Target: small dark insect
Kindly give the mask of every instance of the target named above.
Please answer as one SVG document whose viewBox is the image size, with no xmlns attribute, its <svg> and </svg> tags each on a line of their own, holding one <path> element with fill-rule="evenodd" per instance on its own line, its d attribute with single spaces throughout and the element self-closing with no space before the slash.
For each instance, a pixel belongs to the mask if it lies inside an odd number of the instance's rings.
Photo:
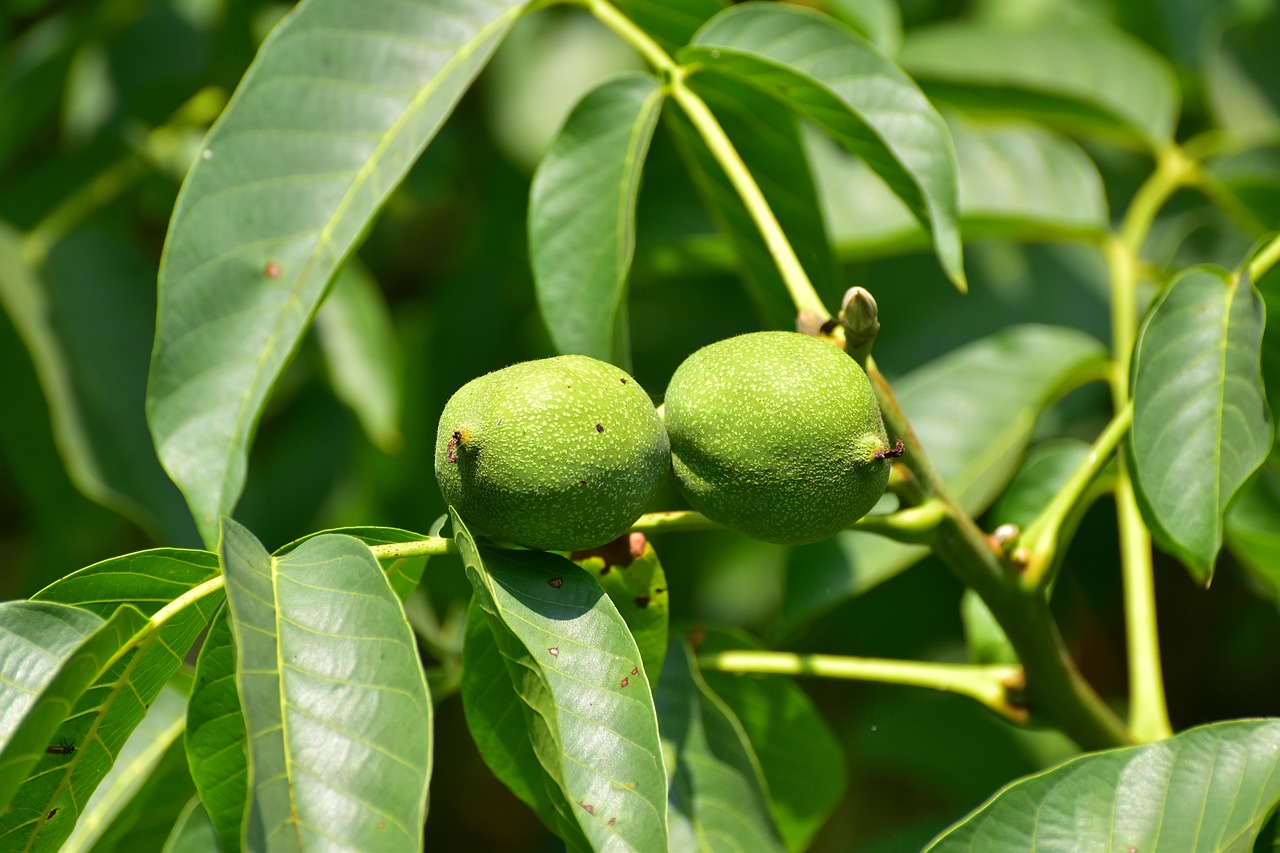
<svg viewBox="0 0 1280 853">
<path fill-rule="evenodd" d="M 55 807 L 50 811 L 46 817 L 46 820 L 52 820 L 57 813 L 59 809 Z"/>
<path fill-rule="evenodd" d="M 650 604 L 650 598 L 646 596 L 639 596 L 635 598 L 634 602 L 637 608 L 644 609 Z"/>
<path fill-rule="evenodd" d="M 627 384 L 627 379 L 625 378 L 621 378 L 621 380 L 620 380 L 622 384 Z"/>
<path fill-rule="evenodd" d="M 903 441 L 898 439 L 893 449 L 881 449 L 876 451 L 873 455 L 876 460 L 881 460 L 893 458 L 898 458 L 904 455 L 905 449 Z"/>
<path fill-rule="evenodd" d="M 602 433 L 606 430 L 603 425 L 598 422 L 595 426 L 597 433 Z"/>
<path fill-rule="evenodd" d="M 49 754 L 62 755 L 69 755 L 75 753 L 75 744 L 74 740 L 68 741 L 64 738 L 57 744 L 46 747 L 45 752 Z"/>
<path fill-rule="evenodd" d="M 560 589 L 563 583 L 562 577 L 552 577 L 552 578 L 548 580 L 548 584 L 554 589 Z"/>
</svg>

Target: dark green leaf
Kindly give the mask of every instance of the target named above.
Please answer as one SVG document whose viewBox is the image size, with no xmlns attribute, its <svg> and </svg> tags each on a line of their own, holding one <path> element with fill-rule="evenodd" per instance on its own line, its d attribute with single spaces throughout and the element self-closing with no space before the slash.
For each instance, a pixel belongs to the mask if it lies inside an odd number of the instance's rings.
<svg viewBox="0 0 1280 853">
<path fill-rule="evenodd" d="M 626 286 L 635 244 L 635 207 L 643 165 L 665 94 L 655 77 L 637 73 L 614 78 L 588 94 L 574 109 L 534 175 L 530 193 L 529 226 L 530 253 L 540 310 L 556 347 L 561 353 L 580 353 L 630 368 L 630 350 L 626 308 Z"/>
<path fill-rule="evenodd" d="M 785 849 L 769 809 L 769 801 L 759 764 L 739 723 L 727 706 L 706 687 L 696 669 L 688 644 L 683 640 L 670 646 L 655 700 L 657 705 L 664 748 L 675 760 L 668 793 L 672 849 L 714 851 L 781 851 Z"/>
<path fill-rule="evenodd" d="M 206 812 L 198 798 L 192 798 L 174 825 L 172 831 L 160 853 L 218 853 L 225 848 L 219 847 L 217 836 Z"/>
<path fill-rule="evenodd" d="M 817 204 L 817 195 L 795 116 L 781 103 L 747 83 L 720 75 L 697 75 L 686 82 L 708 104 L 754 178 L 822 300 L 831 307 L 837 305 L 842 292 L 841 280 Z M 794 329 L 796 313 L 776 263 L 759 230 L 729 180 L 696 131 L 681 114 L 670 112 L 667 120 L 705 206 L 735 250 L 747 288 L 760 316 L 770 327 Z"/>
<path fill-rule="evenodd" d="M 330 380 L 336 396 L 354 412 L 369 440 L 384 452 L 393 453 L 399 449 L 403 441 L 400 424 L 402 395 L 403 367 L 389 308 L 377 283 L 364 266 L 352 257 L 339 271 L 328 295 L 316 316 L 316 333 L 328 366 Z"/>
<path fill-rule="evenodd" d="M 1280 128 L 1280 71 L 1275 60 L 1274 47 L 1280 37 L 1280 12 L 1271 3 L 1270 14 L 1260 20 L 1252 20 L 1227 29 L 1223 32 L 1211 51 L 1205 78 L 1208 105 L 1218 124 L 1237 139 L 1273 139 Z"/>
<path fill-rule="evenodd" d="M 1025 529 L 1049 504 L 1053 497 L 1089 452 L 1089 444 L 1079 439 L 1063 438 L 1041 443 L 1030 450 L 1021 466 L 1003 493 L 992 507 L 989 516 L 992 528 L 1002 524 L 1012 524 Z"/>
<path fill-rule="evenodd" d="M 647 679 L 642 677 L 640 652 L 610 599 L 590 575 L 563 558 L 546 552 L 498 550 L 478 547 L 458 516 L 451 511 L 453 530 L 479 605 L 483 611 L 509 680 L 519 697 L 524 727 L 544 773 L 548 799 L 571 811 L 558 819 L 579 828 L 565 837 L 570 844 L 583 837 L 593 849 L 666 850 L 667 834 L 665 802 L 666 783 L 655 711 Z"/>
<path fill-rule="evenodd" d="M 154 849 L 160 845 L 173 821 L 194 791 L 186 766 L 182 743 L 186 720 L 187 699 L 179 689 L 169 685 L 159 693 L 145 717 L 126 741 L 110 771 L 99 785 L 83 809 L 74 831 L 64 844 L 67 850 L 124 851 Z"/>
<path fill-rule="evenodd" d="M 235 679 L 235 649 L 225 606 L 213 620 L 199 654 L 188 713 L 185 744 L 191 775 L 197 789 L 206 819 L 215 832 L 221 848 L 226 853 L 237 853 L 241 848 L 241 833 L 247 800 L 247 761 L 245 724 Z"/>
<path fill-rule="evenodd" d="M 1161 742 L 1080 756 L 1048 771 L 1013 782 L 927 847 L 930 853 L 954 851 L 1101 850 L 1176 851 L 1203 850 L 1246 851 L 1280 799 L 1280 775 L 1275 756 L 1280 750 L 1280 721 L 1230 721 L 1196 728 Z"/>
<path fill-rule="evenodd" d="M 434 135 L 524 5 L 514 0 L 436 0 L 414 4 L 380 0 L 355 5 L 339 0 L 305 0 L 273 31 L 210 134 L 179 195 L 161 265 L 156 342 L 149 381 L 147 413 L 161 461 L 185 495 L 206 543 L 217 541 L 217 518 L 235 506 L 244 485 L 248 446 L 265 401 L 323 295 L 330 277 L 358 240 L 385 199 Z"/>
<path fill-rule="evenodd" d="M 805 850 L 843 796 L 846 788 L 845 758 L 842 747 L 805 692 L 787 676 L 730 673 L 703 670 L 701 675 L 707 687 L 726 704 L 736 717 L 758 759 L 769 794 L 772 812 L 789 851 Z M 715 654 L 721 651 L 762 648 L 758 641 L 739 631 L 708 629 L 698 643 L 697 654 Z"/>
<path fill-rule="evenodd" d="M 1280 474 L 1266 467 L 1242 490 L 1229 509 L 1226 519 L 1226 543 L 1232 554 L 1266 584 L 1276 598 L 1280 598 Z"/>
<path fill-rule="evenodd" d="M 638 647 L 651 690 L 656 689 L 667 648 L 670 603 L 665 572 L 652 545 L 643 534 L 633 533 L 614 542 L 588 552 L 575 552 L 571 557 L 577 564 L 596 578 L 621 615 Z"/>
<path fill-rule="evenodd" d="M 1106 368 L 1105 349 L 1095 338 L 1065 327 L 1026 325 L 1012 328 L 960 348 L 893 383 L 895 394 L 929 457 L 953 496 L 968 513 L 980 514 L 1003 489 L 1016 470 L 1040 414 L 1051 401 L 1088 380 L 1103 376 Z M 924 557 L 928 549 L 892 542 L 870 534 L 851 531 L 839 534 L 836 540 L 795 549 L 795 564 L 805 569 L 790 571 L 785 608 L 787 625 L 794 626 L 851 595 L 861 593 Z"/>
<path fill-rule="evenodd" d="M 243 838 L 247 849 L 306 849 L 316 845 L 340 845 L 356 849 L 421 849 L 431 757 L 431 704 L 414 641 L 400 605 L 368 547 L 352 537 L 326 535 L 312 539 L 282 557 L 271 557 L 250 533 L 229 519 L 223 521 L 221 550 L 230 624 L 236 653 L 236 678 L 249 745 L 248 803 Z"/>
<path fill-rule="evenodd" d="M 1259 367 L 1264 318 L 1262 299 L 1246 277 L 1236 278 L 1222 270 L 1193 269 L 1179 276 L 1162 295 L 1145 320 L 1135 349 L 1133 379 L 1134 415 L 1130 445 L 1135 480 L 1144 514 L 1157 542 L 1187 565 L 1196 580 L 1207 585 L 1212 578 L 1214 561 L 1222 543 L 1225 510 L 1233 495 L 1267 456 L 1272 446 L 1272 425 L 1264 394 Z"/>
<path fill-rule="evenodd" d="M 775 94 L 816 123 L 871 167 L 929 230 L 943 268 L 958 287 L 966 287 L 958 225 L 956 156 L 946 125 L 912 80 L 873 46 L 832 19 L 818 13 L 785 4 L 747 3 L 720 13 L 698 32 L 691 47 L 680 52 L 680 61 L 729 73 Z"/>
<path fill-rule="evenodd" d="M 1173 71 L 1158 54 L 1120 30 L 1101 24 L 1066 24 L 1058 21 L 1027 26 L 992 22 L 948 23 L 911 32 L 898 56 L 901 63 L 934 96 L 974 111 L 1038 119 L 1057 124 L 1070 133 L 1093 133 L 1157 149 L 1171 140 L 1179 109 L 1179 92 Z"/>
<path fill-rule="evenodd" d="M 686 44 L 698 28 L 728 4 L 728 0 L 618 0 L 613 5 L 660 43 L 666 50 L 671 51 Z"/>
</svg>

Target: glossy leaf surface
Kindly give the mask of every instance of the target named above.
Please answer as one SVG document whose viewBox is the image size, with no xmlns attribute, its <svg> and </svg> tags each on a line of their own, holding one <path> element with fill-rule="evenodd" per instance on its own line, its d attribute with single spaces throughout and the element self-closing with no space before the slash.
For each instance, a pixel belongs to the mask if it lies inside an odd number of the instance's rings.
<svg viewBox="0 0 1280 853">
<path fill-rule="evenodd" d="M 236 651 L 236 681 L 242 705 L 249 752 L 248 807 L 242 838 L 247 849 L 306 849 L 314 845 L 340 844 L 355 849 L 420 850 L 431 758 L 431 704 L 413 638 L 398 601 L 366 545 L 350 537 L 329 535 L 313 538 L 282 557 L 271 557 L 250 533 L 233 521 L 224 520 L 221 552 L 231 630 Z"/>
<path fill-rule="evenodd" d="M 926 848 L 931 853 L 958 851 L 1138 850 L 1153 853 L 1179 853 L 1190 850 L 1250 851 L 1260 829 L 1280 799 L 1280 774 L 1275 757 L 1280 750 L 1280 722 L 1273 720 L 1223 722 L 1192 729 L 1165 741 L 1081 756 L 1051 770 L 1011 783 Z"/>
<path fill-rule="evenodd" d="M 384 201 L 434 135 L 518 14 L 522 4 L 500 0 L 436 0 L 414 4 L 379 0 L 354 6 L 341 0 L 308 0 L 297 7 L 267 38 L 223 115 L 213 127 L 176 203 L 160 271 L 157 334 L 149 380 L 147 415 L 162 463 L 184 493 L 206 543 L 217 541 L 217 518 L 234 508 L 245 482 L 247 448 L 268 395 L 321 299 L 329 281 Z"/>
<path fill-rule="evenodd" d="M 1212 579 L 1213 563 L 1223 540 L 1224 516 L 1229 500 L 1269 454 L 1274 435 L 1260 375 L 1260 352 L 1264 319 L 1263 300 L 1245 277 L 1238 281 L 1224 272 L 1203 268 L 1187 271 L 1172 283 L 1149 313 L 1139 336 L 1133 364 L 1134 419 L 1130 437 L 1134 474 L 1145 516 L 1158 543 L 1181 559 L 1197 581 L 1206 585 Z"/>
<path fill-rule="evenodd" d="M 940 261 L 951 280 L 963 289 L 965 282 L 958 226 L 956 157 L 946 124 L 912 80 L 872 45 L 825 15 L 784 4 L 747 3 L 718 14 L 696 34 L 691 47 L 680 52 L 680 61 L 731 74 L 771 92 L 816 123 L 872 168 L 930 231 Z"/>
<path fill-rule="evenodd" d="M 454 535 L 508 681 L 517 696 L 525 734 L 544 774 L 541 780 L 524 779 L 524 797 L 537 785 L 545 786 L 545 799 L 555 808 L 562 835 L 572 848 L 585 843 L 595 850 L 667 850 L 666 783 L 653 700 L 635 641 L 607 595 L 585 571 L 559 556 L 545 552 L 496 550 L 478 546 L 458 516 L 451 511 Z M 511 704 L 505 688 L 497 689 L 505 711 Z M 518 767 L 528 767 L 526 752 Z M 520 796 L 522 784 L 511 785 Z"/>
</svg>

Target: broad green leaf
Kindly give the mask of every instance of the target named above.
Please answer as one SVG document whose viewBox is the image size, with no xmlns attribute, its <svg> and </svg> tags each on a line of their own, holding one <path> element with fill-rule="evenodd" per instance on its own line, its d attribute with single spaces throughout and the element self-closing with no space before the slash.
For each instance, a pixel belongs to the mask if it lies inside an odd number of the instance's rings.
<svg viewBox="0 0 1280 853">
<path fill-rule="evenodd" d="M 1086 442 L 1076 438 L 1061 438 L 1040 443 L 1030 450 L 1021 466 L 990 510 L 989 517 L 991 527 L 1010 523 L 1024 529 L 1048 506 L 1054 495 L 1088 454 L 1090 445 Z"/>
<path fill-rule="evenodd" d="M 507 677 L 519 697 L 524 728 L 543 772 L 548 799 L 571 811 L 558 819 L 578 827 L 564 839 L 573 846 L 581 836 L 595 850 L 627 849 L 660 851 L 667 849 L 666 784 L 653 700 L 636 643 L 607 595 L 588 573 L 561 557 L 546 552 L 497 550 L 477 546 L 461 519 L 451 511 L 454 534 L 479 605 L 502 659 Z"/>
<path fill-rule="evenodd" d="M 158 695 L 143 719 L 126 741 L 110 771 L 85 805 L 73 832 L 63 845 L 66 850 L 135 850 L 153 846 L 145 835 L 131 833 L 137 823 L 167 817 L 170 823 L 194 791 L 188 776 L 183 784 L 186 763 L 182 748 L 182 737 L 186 727 L 187 699 L 180 690 L 168 685 Z M 179 797 L 173 811 L 164 816 L 164 799 Z M 168 773 L 175 768 L 181 773 Z M 165 790 L 158 790 L 162 782 Z"/>
<path fill-rule="evenodd" d="M 71 758 L 38 771 L 22 786 L 9 812 L 0 817 L 0 835 L 6 844 L 17 838 L 18 845 L 41 849 L 55 849 L 71 831 L 80 810 L 109 770 L 133 729 L 143 720 L 147 709 L 180 666 L 185 655 L 221 603 L 221 594 L 206 586 L 207 594 L 168 619 L 164 626 L 137 644 L 78 698 L 62 726 L 51 736 L 51 742 L 72 741 L 78 746 Z M 217 577 L 216 558 L 207 552 L 172 549 L 159 549 L 117 557 L 79 570 L 38 592 L 35 599 L 73 605 L 110 619 L 120 618 L 123 607 L 135 608 L 148 617 L 180 596 Z M 57 821 L 45 817 L 56 809 Z M 27 822 L 31 816 L 41 816 L 37 822 Z"/>
<path fill-rule="evenodd" d="M 213 826 L 203 806 L 198 798 L 192 798 L 174 825 L 161 853 L 218 853 L 226 849 L 219 846 L 218 839 Z"/>
<path fill-rule="evenodd" d="M 495 777 L 510 789 L 553 832 L 563 840 L 570 851 L 592 849 L 573 813 L 581 808 L 568 799 L 562 789 L 552 781 L 540 761 L 533 745 L 534 732 L 526 721 L 522 696 L 510 674 L 485 612 L 474 597 L 468 609 L 462 655 L 461 693 L 468 730 L 483 760 Z"/>
<path fill-rule="evenodd" d="M 1226 194 L 1216 193 L 1210 197 L 1225 213 L 1236 217 L 1252 229 L 1274 231 L 1280 228 L 1280 148 L 1272 146 L 1233 151 L 1208 160 L 1205 165 L 1207 173 Z"/>
<path fill-rule="evenodd" d="M 1265 583 L 1274 597 L 1280 598 L 1280 473 L 1265 467 L 1240 493 L 1229 509 L 1226 518 L 1226 544 L 1233 555 Z"/>
<path fill-rule="evenodd" d="M 353 537 L 370 546 L 421 541 L 427 536 L 398 528 L 367 526 L 332 528 L 331 529 L 309 534 L 283 546 L 275 552 L 275 557 L 287 554 L 309 540 L 328 533 Z M 421 580 L 427 561 L 425 557 L 393 558 L 379 561 L 393 590 L 401 602 L 405 602 Z"/>
<path fill-rule="evenodd" d="M 1021 240 L 1071 239 L 1100 234 L 1108 228 L 1109 218 L 1101 177 L 1091 160 L 1077 144 L 1046 129 L 1026 123 L 983 124 L 950 115 L 947 119 L 956 148 L 958 165 L 960 229 L 967 239 L 997 237 Z M 925 248 L 929 237 L 899 199 L 865 164 L 816 136 L 809 142 L 831 236 L 842 257 L 874 256 L 909 248 Z"/>
<path fill-rule="evenodd" d="M 1273 140 L 1280 129 L 1280 72 L 1275 61 L 1274 47 L 1280 35 L 1280 12 L 1271 4 L 1271 14 L 1259 20 L 1254 20 L 1231 27 L 1222 32 L 1210 51 L 1205 74 L 1205 90 L 1207 105 L 1217 124 L 1236 138 L 1246 140 Z"/>
<path fill-rule="evenodd" d="M 761 190 L 821 299 L 830 306 L 837 305 L 844 289 L 817 202 L 818 198 L 796 117 L 780 102 L 746 82 L 719 75 L 698 75 L 687 80 L 687 84 L 711 109 Z M 796 312 L 774 259 L 759 230 L 723 170 L 687 119 L 677 111 L 668 111 L 667 121 L 683 158 L 707 210 L 736 253 L 747 290 L 761 318 L 772 328 L 794 329 Z"/>
<path fill-rule="evenodd" d="M 246 529 L 225 518 L 220 548 L 236 662 L 235 676 L 249 745 L 248 804 L 241 842 L 247 849 L 305 849 L 319 845 L 339 845 L 354 849 L 421 850 L 431 758 L 431 704 L 415 644 L 399 603 L 367 546 L 351 537 L 328 535 L 313 538 L 282 557 L 271 557 Z"/>
<path fill-rule="evenodd" d="M 644 161 L 665 95 L 656 77 L 638 73 L 614 78 L 588 94 L 575 107 L 532 179 L 528 220 L 530 253 L 540 311 L 558 352 L 583 354 L 630 368 L 630 349 L 626 307 L 627 280 L 635 245 L 635 208 Z"/>
<path fill-rule="evenodd" d="M 184 493 L 206 543 L 217 541 L 219 516 L 233 509 L 244 486 L 248 447 L 266 399 L 325 292 L 328 281 L 366 229 L 379 207 L 429 142 L 524 6 L 515 0 L 428 0 L 412 4 L 383 0 L 353 5 L 342 0 L 304 0 L 268 37 L 221 118 L 214 125 L 178 197 L 161 264 L 156 338 L 148 389 L 147 414 L 161 461 Z"/>
<path fill-rule="evenodd" d="M 618 0 L 613 4 L 626 16 L 662 45 L 666 50 L 671 51 L 686 44 L 700 26 L 728 5 L 729 0 Z"/>
<path fill-rule="evenodd" d="M 236 655 L 225 606 L 213 620 L 199 654 L 187 717 L 185 745 L 190 771 L 201 801 L 206 819 L 215 831 L 220 847 L 225 853 L 237 853 L 241 848 L 241 832 L 247 799 L 247 755 L 245 749 L 246 730 L 235 675 Z"/>
<path fill-rule="evenodd" d="M 352 257 L 339 271 L 328 295 L 316 316 L 317 337 L 325 357 L 334 394 L 354 412 L 365 434 L 376 447 L 389 454 L 402 446 L 401 415 L 403 367 L 389 308 L 375 280 L 364 266 Z"/>
<path fill-rule="evenodd" d="M 680 61 L 740 77 L 773 94 L 817 124 L 871 167 L 929 230 L 944 271 L 960 289 L 966 287 L 958 225 L 956 157 L 947 126 L 913 81 L 873 46 L 837 22 L 817 12 L 783 4 L 747 3 L 720 13 L 695 35 L 693 46 L 679 52 Z"/>
<path fill-rule="evenodd" d="M 637 645 L 651 690 L 656 688 L 667 649 L 670 604 L 665 572 L 652 545 L 642 533 L 633 533 L 592 551 L 572 553 L 571 559 L 597 579 L 621 615 Z"/>
<path fill-rule="evenodd" d="M 702 669 L 701 675 L 707 687 L 726 704 L 737 718 L 759 762 L 767 787 L 772 812 L 789 851 L 805 850 L 844 795 L 846 784 L 844 749 L 804 691 L 788 676 L 730 673 Z M 707 629 L 697 645 L 697 654 L 712 654 L 730 650 L 762 648 L 757 640 L 737 630 Z"/>
<path fill-rule="evenodd" d="M 1106 373 L 1105 348 L 1093 337 L 1066 327 L 1026 325 L 1011 328 L 955 350 L 893 383 L 894 392 L 928 455 L 952 495 L 967 512 L 977 515 L 987 508 L 1014 475 L 1041 411 L 1064 393 Z M 870 534 L 850 531 L 839 534 L 835 540 L 796 549 L 784 606 L 786 626 L 794 627 L 850 596 L 860 593 L 920 560 L 928 549 L 893 542 Z"/>
<path fill-rule="evenodd" d="M 899 51 L 903 37 L 902 14 L 896 0 L 822 0 L 816 6 L 846 24 L 877 46 L 887 56 L 892 57 Z"/>
<path fill-rule="evenodd" d="M 673 763 L 668 794 L 672 849 L 712 851 L 781 851 L 786 849 L 770 812 L 769 801 L 759 763 L 739 722 L 722 700 L 709 690 L 698 673 L 687 643 L 682 639 L 670 646 L 655 699 L 664 749 Z"/>
<path fill-rule="evenodd" d="M 1137 850 L 1146 853 L 1183 853 L 1190 850 L 1249 851 L 1258 832 L 1280 800 L 1280 773 L 1275 756 L 1280 750 L 1280 721 L 1253 720 L 1218 723 L 1191 729 L 1165 741 L 1080 756 L 1050 770 L 1011 783 L 929 845 L 929 853 L 960 851 Z"/>
<path fill-rule="evenodd" d="M 1222 543 L 1225 510 L 1233 495 L 1267 456 L 1272 446 L 1272 425 L 1260 376 L 1260 351 L 1264 320 L 1263 301 L 1245 275 L 1237 278 L 1223 271 L 1200 267 L 1183 273 L 1165 290 L 1145 319 L 1135 350 L 1133 372 L 1134 415 L 1130 445 L 1135 481 L 1145 516 L 1157 542 L 1180 559 L 1198 582 L 1208 585 L 1212 578 L 1214 561 Z"/>
<path fill-rule="evenodd" d="M 964 22 L 935 25 L 910 32 L 898 60 L 936 99 L 956 103 L 967 110 L 1043 120 L 1074 134 L 1093 134 L 1156 149 L 1170 142 L 1179 111 L 1179 91 L 1173 71 L 1157 53 L 1118 29 L 1106 25 L 1056 22 L 1025 25 L 991 22 Z"/>
</svg>

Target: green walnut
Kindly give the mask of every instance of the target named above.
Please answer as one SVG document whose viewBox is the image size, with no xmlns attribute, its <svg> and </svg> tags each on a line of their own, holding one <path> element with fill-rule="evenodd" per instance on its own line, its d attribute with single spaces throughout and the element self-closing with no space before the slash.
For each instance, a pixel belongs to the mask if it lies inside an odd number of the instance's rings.
<svg viewBox="0 0 1280 853">
<path fill-rule="evenodd" d="M 476 378 L 459 389 L 446 404 L 439 423 L 435 451 L 435 474 L 444 497 L 475 532 L 534 549 L 574 551 L 598 547 L 626 533 L 667 475 L 671 462 L 666 432 L 649 396 L 631 376 L 614 366 L 585 356 L 568 355 L 521 363 Z"/>
<path fill-rule="evenodd" d="M 884 493 L 895 451 L 891 449 L 869 378 L 850 356 L 827 342 L 795 332 L 757 332 L 723 340 L 695 352 L 679 366 L 671 380 L 664 403 L 664 419 L 670 439 L 674 470 L 680 487 L 692 506 L 710 519 L 760 539 L 781 544 L 798 544 L 828 538 L 867 513 Z"/>
</svg>

